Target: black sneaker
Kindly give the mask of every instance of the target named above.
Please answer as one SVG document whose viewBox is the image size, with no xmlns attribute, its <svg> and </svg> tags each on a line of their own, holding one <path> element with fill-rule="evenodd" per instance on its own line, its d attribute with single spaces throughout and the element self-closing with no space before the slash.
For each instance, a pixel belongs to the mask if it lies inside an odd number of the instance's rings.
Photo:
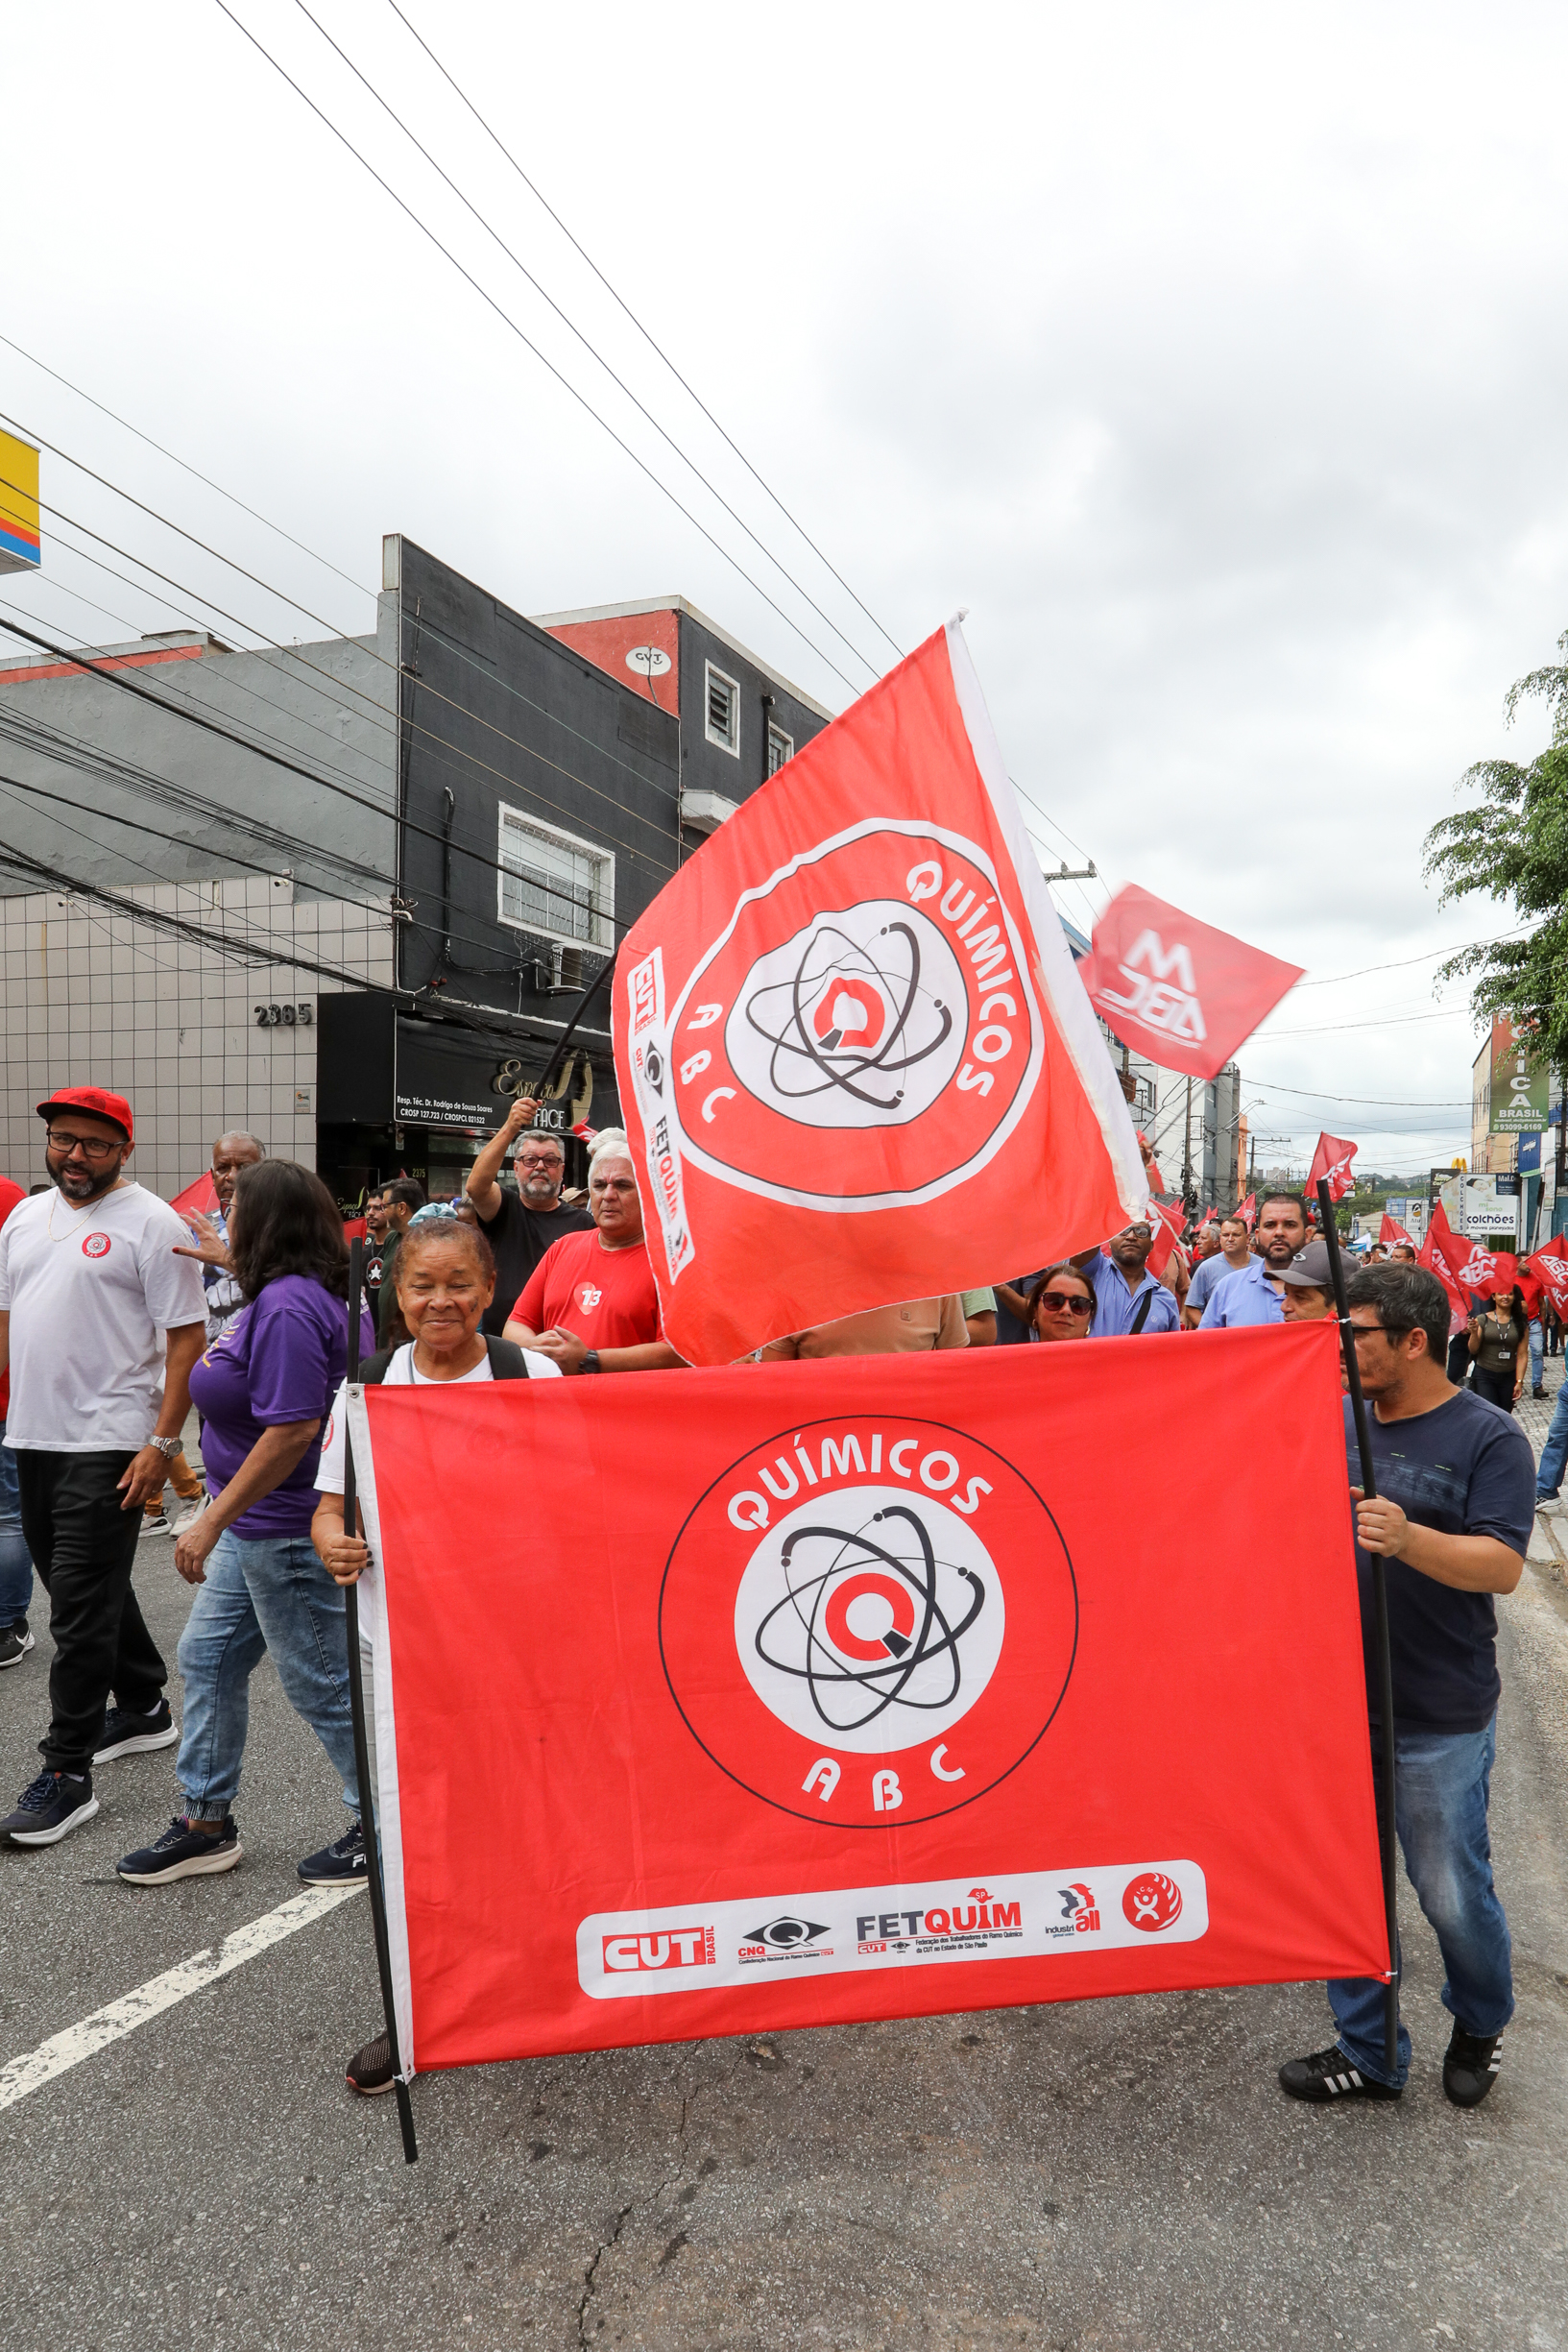
<svg viewBox="0 0 1568 2352">
<path fill-rule="evenodd" d="M 372 2096 L 392 2091 L 395 2079 L 389 2037 L 384 2031 L 358 2050 L 350 2063 L 346 2077 L 349 2087 L 359 2095 Z"/>
<path fill-rule="evenodd" d="M 149 1885 L 164 1883 L 193 1876 L 225 1873 L 236 1865 L 243 1854 L 232 1816 L 226 1816 L 218 1836 L 194 1829 L 184 1817 L 175 1817 L 157 1843 L 123 1856 L 116 1865 L 118 1875 L 130 1883 Z"/>
<path fill-rule="evenodd" d="M 340 1838 L 299 1863 L 298 1874 L 302 1880 L 311 1884 L 333 1883 L 366 1879 L 367 1860 L 362 1824 L 356 1821 Z"/>
<path fill-rule="evenodd" d="M 1402 2086 L 1391 2086 L 1363 2074 L 1342 2049 L 1336 2045 L 1280 2067 L 1277 2076 L 1283 2090 L 1293 2097 L 1323 2104 L 1361 2097 L 1378 2100 L 1398 2100 L 1402 2096 Z"/>
<path fill-rule="evenodd" d="M 1456 2025 L 1444 2058 L 1442 2079 L 1445 2094 L 1451 2102 L 1464 2109 L 1479 2105 L 1491 2091 L 1500 2070 L 1503 2036 L 1484 2037 L 1473 2035 Z"/>
<path fill-rule="evenodd" d="M 23 1793 L 15 1809 L 0 1823 L 0 1835 L 8 1835 L 14 1844 L 36 1847 L 60 1841 L 78 1824 L 97 1813 L 99 1807 L 88 1774 L 71 1780 L 46 1768 Z"/>
<path fill-rule="evenodd" d="M 162 1749 L 176 1742 L 180 1734 L 165 1698 L 151 1714 L 134 1713 L 114 1706 L 108 1710 L 101 1743 L 94 1754 L 93 1761 L 96 1766 L 121 1757 Z"/>
<path fill-rule="evenodd" d="M 34 1648 L 35 1640 L 24 1619 L 0 1631 L 0 1669 L 16 1665 L 30 1649 Z"/>
<path fill-rule="evenodd" d="M 143 1522 L 139 1532 L 138 1540 L 155 1535 L 167 1535 L 171 1533 L 171 1525 L 166 1513 L 160 1513 L 153 1516 L 144 1515 Z"/>
</svg>

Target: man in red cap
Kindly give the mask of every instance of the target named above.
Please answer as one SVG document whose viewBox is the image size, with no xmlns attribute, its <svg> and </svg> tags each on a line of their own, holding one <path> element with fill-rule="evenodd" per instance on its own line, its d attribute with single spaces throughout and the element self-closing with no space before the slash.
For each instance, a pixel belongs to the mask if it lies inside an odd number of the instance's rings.
<svg viewBox="0 0 1568 2352">
<path fill-rule="evenodd" d="M 36 1106 L 47 1125 L 45 1164 L 52 1187 L 16 1207 L 0 1229 L 0 1366 L 13 1374 L 6 1439 L 16 1457 L 23 1532 L 52 1607 L 51 1727 L 39 1746 L 45 1767 L 0 1827 L 14 1845 L 53 1844 L 99 1809 L 90 1780 L 93 1763 L 170 1745 L 177 1735 L 164 1694 L 167 1671 L 131 1588 L 142 1506 L 162 1485 L 189 1407 L 189 1372 L 205 1341 L 204 1292 L 183 1224 L 168 1205 L 123 1175 L 134 1142 L 131 1106 L 115 1092 L 85 1087 L 61 1089 Z"/>
</svg>

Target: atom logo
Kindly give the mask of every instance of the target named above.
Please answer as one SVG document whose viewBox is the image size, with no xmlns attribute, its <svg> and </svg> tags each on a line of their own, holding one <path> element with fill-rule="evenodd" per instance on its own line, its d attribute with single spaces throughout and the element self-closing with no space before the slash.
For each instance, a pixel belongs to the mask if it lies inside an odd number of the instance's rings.
<svg viewBox="0 0 1568 2352">
<path fill-rule="evenodd" d="M 90 1259 L 98 1259 L 108 1255 L 111 1247 L 110 1235 L 97 1230 L 85 1236 L 82 1244 L 83 1254 Z"/>
<path fill-rule="evenodd" d="M 878 900 L 818 918 L 760 958 L 745 977 L 725 1031 L 730 1064 L 760 1103 L 815 1127 L 871 1126 L 905 1121 L 928 1108 L 953 1076 L 963 1041 L 964 980 L 955 957 L 936 924 L 906 903 Z"/>
<path fill-rule="evenodd" d="M 960 1721 L 985 1684 L 1000 1653 L 1002 1611 L 1001 1581 L 970 1530 L 946 1508 L 927 1501 L 915 1506 L 885 1488 L 874 1498 L 863 1490 L 839 1498 L 861 1506 L 853 1516 L 829 1518 L 809 1506 L 781 1524 L 778 1536 L 762 1547 L 736 1598 L 736 1644 L 751 1639 L 741 1661 L 763 1701 L 785 1722 L 828 1735 L 833 1744 L 882 1753 L 905 1748 Z M 965 1641 L 990 1603 L 993 1622 L 972 1644 Z"/>
<path fill-rule="evenodd" d="M 1035 1487 L 990 1445 L 948 1425 L 893 1414 L 860 1421 L 827 1419 L 762 1441 L 732 1464 L 694 1505 L 666 1562 L 659 1601 L 659 1648 L 671 1697 L 688 1731 L 720 1771 L 764 1804 L 832 1829 L 908 1828 L 983 1800 L 1039 1743 L 1062 1700 L 1076 1651 L 1077 1603 L 1073 1567 L 1054 1518 Z"/>
<path fill-rule="evenodd" d="M 1133 1927 L 1149 1933 L 1157 1933 L 1172 1925 L 1180 1915 L 1182 1908 L 1181 1890 L 1173 1879 L 1162 1872 L 1146 1872 L 1129 1882 L 1122 1895 L 1122 1906 L 1125 1917 Z"/>
</svg>

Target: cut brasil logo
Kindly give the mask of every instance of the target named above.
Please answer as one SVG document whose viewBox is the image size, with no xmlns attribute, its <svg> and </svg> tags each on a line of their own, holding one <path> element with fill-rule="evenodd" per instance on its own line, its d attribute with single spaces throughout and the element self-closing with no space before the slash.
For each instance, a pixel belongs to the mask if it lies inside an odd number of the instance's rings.
<svg viewBox="0 0 1568 2352">
<path fill-rule="evenodd" d="M 871 820 L 806 850 L 739 899 L 723 932 L 681 984 L 666 1019 L 663 958 L 658 950 L 627 976 L 628 1044 L 656 1196 L 675 1266 L 683 1161 L 763 1198 L 843 1213 L 938 1199 L 983 1166 L 1012 1132 L 1033 1094 L 1045 1059 L 1043 1020 L 1026 947 L 1028 919 L 1016 877 L 1001 878 L 983 848 L 939 827 Z M 803 1169 L 803 1128 L 813 1138 Z"/>
<path fill-rule="evenodd" d="M 946 1424 L 896 1416 L 825 1419 L 764 1440 L 715 1479 L 687 1517 L 666 1563 L 658 1608 L 661 1656 L 671 1695 L 690 1734 L 717 1766 L 756 1797 L 800 1818 L 839 1829 L 916 1824 L 966 1806 L 1007 1777 L 1038 1742 L 1057 1710 L 1071 1674 L 1077 1637 L 1077 1596 L 1072 1563 L 1052 1514 L 1033 1486 L 988 1445 Z"/>
</svg>

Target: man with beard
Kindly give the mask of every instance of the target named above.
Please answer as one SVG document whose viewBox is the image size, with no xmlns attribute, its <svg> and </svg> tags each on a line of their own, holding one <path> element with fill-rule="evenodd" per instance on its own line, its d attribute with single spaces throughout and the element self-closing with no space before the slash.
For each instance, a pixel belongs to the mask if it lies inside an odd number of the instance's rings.
<svg viewBox="0 0 1568 2352">
<path fill-rule="evenodd" d="M 560 1198 L 565 1173 L 565 1151 L 560 1138 L 546 1131 L 528 1131 L 539 1108 L 536 1100 L 519 1094 L 501 1128 L 476 1158 L 466 1181 L 465 1196 L 477 1214 L 496 1265 L 495 1297 L 480 1321 L 484 1334 L 498 1337 L 536 1267 L 553 1243 L 567 1234 L 591 1229 L 594 1221 L 586 1209 L 562 1207 Z M 505 1190 L 496 1179 L 515 1142 L 518 1193 Z"/>
<path fill-rule="evenodd" d="M 16 1455 L 23 1530 L 52 1608 L 51 1725 L 39 1747 L 45 1767 L 0 1827 L 0 1833 L 22 1846 L 53 1844 L 98 1810 L 90 1775 L 97 1756 L 133 1754 L 171 1744 L 177 1736 L 165 1697 L 166 1668 L 141 1615 L 131 1583 L 142 1507 L 162 1487 L 189 1405 L 189 1373 L 206 1339 L 203 1285 L 178 1214 L 122 1174 L 134 1143 L 132 1108 L 123 1097 L 98 1087 L 64 1088 L 36 1106 L 47 1125 L 45 1162 L 52 1188 L 20 1205 L 0 1230 L 0 1369 L 9 1359 L 14 1375 L 6 1440 Z"/>
<path fill-rule="evenodd" d="M 1283 1275 L 1294 1257 L 1306 1248 L 1307 1215 L 1301 1198 L 1288 1193 L 1268 1193 L 1259 1208 L 1252 1262 L 1218 1281 L 1202 1315 L 1198 1329 L 1231 1328 L 1279 1323 L 1284 1321 Z"/>
</svg>

